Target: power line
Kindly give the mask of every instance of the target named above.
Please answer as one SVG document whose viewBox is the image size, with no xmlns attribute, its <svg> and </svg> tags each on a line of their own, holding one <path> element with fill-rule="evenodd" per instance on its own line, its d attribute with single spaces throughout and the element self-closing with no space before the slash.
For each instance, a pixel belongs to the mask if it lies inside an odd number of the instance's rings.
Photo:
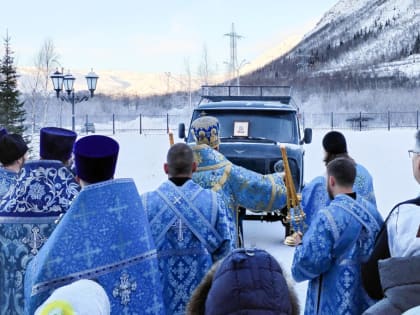
<svg viewBox="0 0 420 315">
<path fill-rule="evenodd" d="M 229 67 L 230 77 L 231 79 L 235 77 L 236 73 L 237 65 L 237 39 L 239 39 L 243 37 L 235 32 L 234 22 L 232 25 L 231 32 L 229 33 L 224 34 L 224 36 L 226 36 L 230 37 L 230 58 Z"/>
</svg>

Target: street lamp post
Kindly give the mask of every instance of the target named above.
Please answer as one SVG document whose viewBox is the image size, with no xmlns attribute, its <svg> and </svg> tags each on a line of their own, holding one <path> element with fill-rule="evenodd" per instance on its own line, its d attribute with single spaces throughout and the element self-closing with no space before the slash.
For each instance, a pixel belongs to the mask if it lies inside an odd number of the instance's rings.
<svg viewBox="0 0 420 315">
<path fill-rule="evenodd" d="M 244 59 L 238 64 L 236 61 L 234 65 L 233 65 L 229 62 L 225 61 L 224 63 L 229 66 L 230 69 L 233 69 L 231 73 L 230 81 L 231 83 L 230 84 L 234 85 L 234 80 L 236 75 L 236 84 L 238 96 L 240 95 L 240 72 L 242 67 L 248 64 L 250 64 L 250 62 L 245 59 Z"/>
<path fill-rule="evenodd" d="M 71 103 L 72 107 L 72 130 L 75 131 L 75 103 L 79 103 L 83 101 L 87 101 L 89 98 L 89 96 L 84 96 L 80 97 L 75 95 L 74 90 L 74 85 L 75 77 L 69 73 L 65 75 L 57 69 L 50 77 L 53 83 L 54 89 L 56 92 L 57 98 L 61 98 L 61 100 Z M 99 77 L 92 71 L 85 76 L 87 81 L 88 89 L 90 92 L 90 97 L 94 97 L 94 92 L 96 89 L 97 81 Z M 65 94 L 60 97 L 60 93 L 63 89 L 63 85 L 66 92 L 67 92 L 67 97 Z"/>
<path fill-rule="evenodd" d="M 245 59 L 243 59 L 239 64 L 237 67 L 237 81 L 238 97 L 240 94 L 240 72 L 242 67 L 248 64 L 250 64 L 250 62 Z"/>
</svg>

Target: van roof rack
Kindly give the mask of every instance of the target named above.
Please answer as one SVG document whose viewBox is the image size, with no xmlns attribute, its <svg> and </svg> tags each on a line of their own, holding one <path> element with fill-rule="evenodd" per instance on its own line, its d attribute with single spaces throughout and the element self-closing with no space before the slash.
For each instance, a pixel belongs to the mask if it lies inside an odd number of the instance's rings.
<svg viewBox="0 0 420 315">
<path fill-rule="evenodd" d="M 262 85 L 258 86 L 242 85 L 204 85 L 200 88 L 202 89 L 201 98 L 214 102 L 218 102 L 228 100 L 239 100 L 274 101 L 278 101 L 284 104 L 289 104 L 291 99 L 291 86 L 275 85 Z"/>
</svg>

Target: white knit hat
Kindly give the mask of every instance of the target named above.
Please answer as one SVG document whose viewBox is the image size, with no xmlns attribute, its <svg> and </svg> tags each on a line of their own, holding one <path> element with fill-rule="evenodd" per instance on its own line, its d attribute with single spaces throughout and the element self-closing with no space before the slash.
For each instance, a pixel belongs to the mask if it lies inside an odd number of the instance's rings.
<svg viewBox="0 0 420 315">
<path fill-rule="evenodd" d="M 35 315 L 110 315 L 110 303 L 107 295 L 103 288 L 97 283 L 91 280 L 79 280 L 69 285 L 61 287 L 55 290 L 49 298 L 36 310 Z"/>
</svg>

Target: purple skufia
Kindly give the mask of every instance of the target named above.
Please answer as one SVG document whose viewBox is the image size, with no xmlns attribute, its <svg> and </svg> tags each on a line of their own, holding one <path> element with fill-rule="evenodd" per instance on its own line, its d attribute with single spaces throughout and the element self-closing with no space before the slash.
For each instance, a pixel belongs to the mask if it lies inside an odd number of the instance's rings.
<svg viewBox="0 0 420 315">
<path fill-rule="evenodd" d="M 5 135 L 9 133 L 8 132 L 6 128 L 0 128 L 0 138 Z"/>
<path fill-rule="evenodd" d="M 70 130 L 62 128 L 54 127 L 45 127 L 40 130 L 40 156 L 42 159 L 53 160 L 59 160 L 64 162 L 70 159 L 74 143 L 77 137 L 76 133 Z"/>
<path fill-rule="evenodd" d="M 89 183 L 94 183 L 107 180 L 112 179 L 114 175 L 119 151 L 119 145 L 115 140 L 109 137 L 100 135 L 90 135 L 82 138 L 75 143 L 74 148 L 74 153 L 76 170 L 76 174 L 83 180 Z"/>
</svg>

